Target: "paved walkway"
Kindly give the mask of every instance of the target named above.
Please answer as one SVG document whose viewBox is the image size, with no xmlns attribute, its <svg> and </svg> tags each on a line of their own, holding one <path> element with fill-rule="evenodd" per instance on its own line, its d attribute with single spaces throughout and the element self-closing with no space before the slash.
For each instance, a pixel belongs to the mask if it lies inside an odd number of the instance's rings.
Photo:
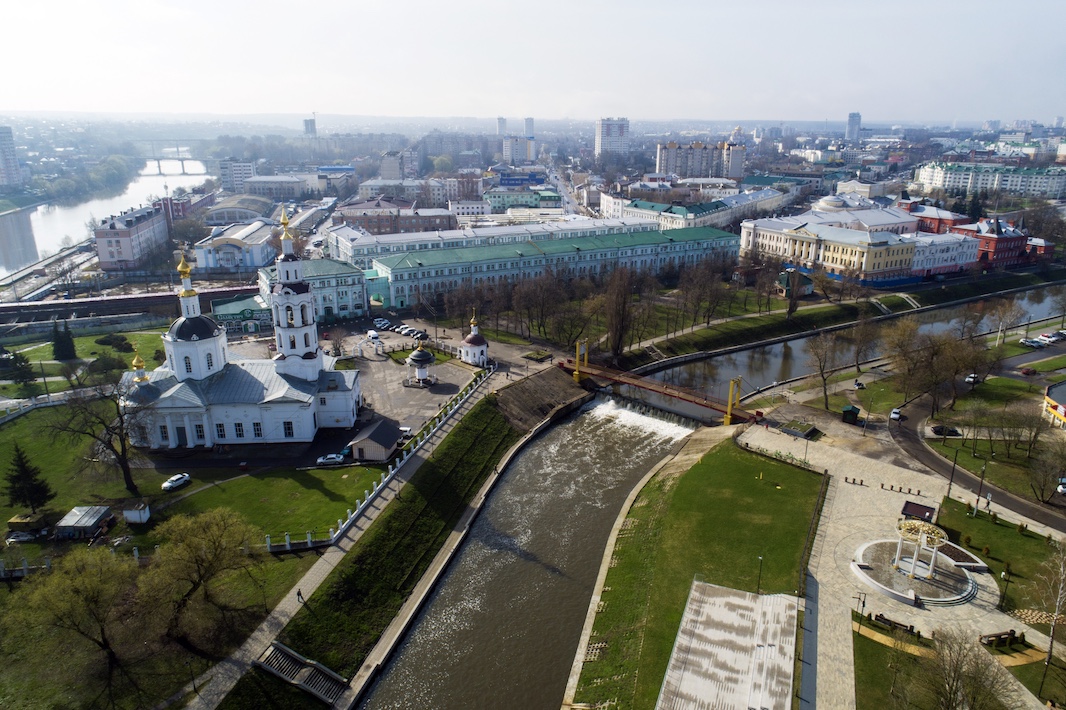
<svg viewBox="0 0 1066 710">
<path fill-rule="evenodd" d="M 810 561 L 804 630 L 804 667 L 801 688 L 801 707 L 855 708 L 855 688 L 851 612 L 856 606 L 858 593 L 866 594 L 865 613 L 881 613 L 890 618 L 914 626 L 927 635 L 942 627 L 961 628 L 970 637 L 1021 627 L 1021 623 L 998 610 L 999 589 L 995 579 L 988 573 L 973 575 L 979 586 L 977 598 L 964 606 L 917 608 L 883 596 L 861 582 L 849 569 L 856 549 L 864 542 L 881 539 L 896 540 L 895 525 L 904 502 L 911 500 L 926 505 L 936 505 L 946 492 L 946 482 L 938 476 L 905 468 L 890 452 L 875 457 L 850 452 L 875 446 L 877 442 L 843 441 L 829 432 L 818 442 L 807 442 L 771 429 L 752 427 L 739 438 L 740 443 L 807 459 L 816 470 L 828 470 L 832 477 Z M 1020 696 L 1016 707 L 1043 707 L 1015 680 Z M 1047 636 L 1025 627 L 1027 640 L 1046 649 Z M 863 478 L 864 485 L 844 483 L 845 476 Z M 894 485 L 896 492 L 880 488 Z M 899 489 L 912 489 L 909 495 Z"/>
<path fill-rule="evenodd" d="M 213 666 L 196 680 L 197 694 L 186 707 L 195 710 L 205 710 L 217 707 L 243 674 L 247 672 L 298 611 L 301 605 L 297 598 L 297 591 L 310 603 L 314 603 L 313 594 L 398 492 L 436 448 L 478 401 L 499 384 L 502 377 L 498 373 L 489 376 L 455 414 L 439 429 L 375 498 L 362 517 L 355 522 L 337 544 L 327 548 L 320 558 L 244 643 L 226 659 Z M 195 691 L 191 682 L 162 704 L 170 706 Z"/>
</svg>

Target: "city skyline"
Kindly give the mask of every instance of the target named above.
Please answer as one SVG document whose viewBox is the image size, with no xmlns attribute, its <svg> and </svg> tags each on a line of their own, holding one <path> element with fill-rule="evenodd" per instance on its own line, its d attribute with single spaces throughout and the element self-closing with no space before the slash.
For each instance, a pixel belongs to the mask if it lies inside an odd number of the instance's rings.
<svg viewBox="0 0 1066 710">
<path fill-rule="evenodd" d="M 0 113 L 71 112 L 179 116 L 283 114 L 402 117 L 462 116 L 591 120 L 614 115 L 639 120 L 757 118 L 761 120 L 840 122 L 857 110 L 869 124 L 911 121 L 941 124 L 1023 119 L 1049 122 L 1066 110 L 1054 87 L 1066 81 L 1066 45 L 1056 37 L 1052 0 L 1020 0 L 1010 13 L 1024 22 L 1025 52 L 999 28 L 986 27 L 1002 8 L 988 0 L 930 3 L 902 0 L 891 7 L 826 0 L 810 5 L 767 0 L 750 16 L 694 1 L 675 2 L 656 15 L 634 0 L 569 5 L 553 0 L 531 7 L 466 0 L 445 4 L 414 0 L 401 17 L 385 6 L 325 0 L 303 14 L 276 0 L 257 3 L 149 3 L 115 0 L 104 17 L 93 4 L 58 0 L 50 3 L 18 3 L 6 9 L 8 55 L 27 59 L 8 75 Z M 994 53 L 981 41 L 994 29 L 997 42 Z"/>
</svg>

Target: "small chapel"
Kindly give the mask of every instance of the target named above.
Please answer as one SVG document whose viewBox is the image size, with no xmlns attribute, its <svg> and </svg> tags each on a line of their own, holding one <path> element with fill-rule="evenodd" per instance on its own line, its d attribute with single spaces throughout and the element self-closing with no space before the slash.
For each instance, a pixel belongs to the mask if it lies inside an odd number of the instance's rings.
<svg viewBox="0 0 1066 710">
<path fill-rule="evenodd" d="M 470 321 L 470 332 L 462 341 L 460 345 L 460 360 L 465 363 L 480 367 L 486 367 L 488 363 L 488 342 L 479 332 L 478 323 L 475 311 Z"/>
<path fill-rule="evenodd" d="M 271 359 L 240 359 L 228 353 L 226 329 L 200 310 L 199 297 L 191 282 L 192 269 L 183 257 L 177 267 L 182 285 L 178 296 L 182 313 L 162 337 L 166 359 L 159 368 L 147 372 L 143 359 L 137 354 L 122 381 L 125 409 L 137 411 L 130 441 L 136 446 L 150 449 L 209 447 L 234 444 L 311 442 L 320 428 L 349 428 L 355 425 L 361 403 L 359 372 L 334 370 L 335 361 L 319 344 L 312 286 L 303 280 L 301 259 L 296 254 L 286 215 L 282 213 L 282 252 L 276 260 L 278 280 L 271 292 L 271 306 L 275 353 Z"/>
</svg>

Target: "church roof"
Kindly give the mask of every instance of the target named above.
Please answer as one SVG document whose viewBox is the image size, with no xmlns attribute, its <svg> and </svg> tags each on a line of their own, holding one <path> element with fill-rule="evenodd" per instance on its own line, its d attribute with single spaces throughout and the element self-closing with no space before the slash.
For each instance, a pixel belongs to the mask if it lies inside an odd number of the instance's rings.
<svg viewBox="0 0 1066 710">
<path fill-rule="evenodd" d="M 167 333 L 172 340 L 187 341 L 203 340 L 215 336 L 222 327 L 209 316 L 200 315 L 189 318 L 183 316 L 174 321 Z"/>
<path fill-rule="evenodd" d="M 155 406 L 160 408 L 205 407 L 215 405 L 261 404 L 272 403 L 311 403 L 320 391 L 353 390 L 358 376 L 358 371 L 322 371 L 317 380 L 309 381 L 277 373 L 273 360 L 238 360 L 226 364 L 220 371 L 202 380 L 185 380 L 179 382 L 170 370 L 161 368 L 148 373 L 149 382 L 137 389 L 129 372 L 125 375 L 123 381 L 126 386 L 131 388 L 130 401 L 143 405 L 152 404 L 151 393 L 158 393 L 154 400 Z"/>
<path fill-rule="evenodd" d="M 487 340 L 479 333 L 470 333 L 462 341 L 464 345 L 478 346 L 487 345 Z"/>
</svg>

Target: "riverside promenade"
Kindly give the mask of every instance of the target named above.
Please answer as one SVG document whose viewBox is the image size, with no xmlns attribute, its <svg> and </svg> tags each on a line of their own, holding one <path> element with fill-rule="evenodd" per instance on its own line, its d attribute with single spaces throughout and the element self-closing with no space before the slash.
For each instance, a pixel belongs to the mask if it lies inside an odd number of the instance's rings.
<svg viewBox="0 0 1066 710">
<path fill-rule="evenodd" d="M 361 516 L 352 524 L 336 544 L 326 549 L 320 558 L 289 592 L 244 643 L 226 659 L 218 663 L 158 707 L 168 707 L 187 700 L 186 707 L 192 710 L 209 710 L 217 707 L 245 673 L 249 671 L 303 605 L 297 597 L 298 591 L 308 603 L 314 603 L 314 593 L 364 533 L 445 438 L 477 402 L 503 382 L 503 375 L 493 371 L 451 417 L 429 437 L 425 443 L 371 500 Z M 426 580 L 436 580 L 435 570 L 431 568 L 411 596 L 416 597 Z M 386 633 L 399 634 L 403 627 L 394 622 Z M 341 699 L 355 700 L 352 687 Z M 432 563 L 438 566 L 439 557 Z"/>
</svg>

